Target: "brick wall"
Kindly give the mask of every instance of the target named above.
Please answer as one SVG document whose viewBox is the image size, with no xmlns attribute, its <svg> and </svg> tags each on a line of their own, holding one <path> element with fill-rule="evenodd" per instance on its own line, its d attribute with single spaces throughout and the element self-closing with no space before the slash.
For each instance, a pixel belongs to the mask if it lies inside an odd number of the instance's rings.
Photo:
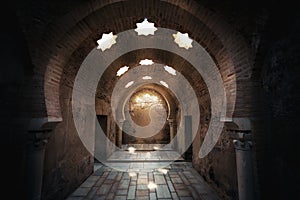
<svg viewBox="0 0 300 200">
<path fill-rule="evenodd" d="M 246 40 L 243 31 L 244 24 L 250 20 L 245 18 L 245 23 L 235 23 L 231 9 L 223 11 L 219 4 L 211 4 L 203 1 L 205 7 L 195 1 L 146 1 L 142 0 L 120 1 L 104 1 L 72 1 L 72 3 L 65 3 L 58 1 L 40 3 L 32 0 L 30 4 L 20 5 L 19 14 L 21 23 L 26 36 L 33 62 L 35 66 L 35 75 L 34 82 L 35 90 L 27 94 L 35 100 L 35 116 L 63 117 L 63 122 L 55 131 L 58 139 L 53 139 L 48 148 L 49 153 L 57 144 L 60 137 L 65 138 L 73 127 L 70 111 L 70 94 L 76 73 L 81 63 L 90 50 L 96 46 L 96 40 L 99 39 L 101 33 L 111 31 L 117 33 L 129 29 L 135 28 L 135 23 L 147 17 L 158 26 L 177 30 L 183 32 L 188 32 L 192 38 L 201 44 L 210 54 L 218 66 L 224 83 L 228 100 L 228 111 L 227 116 L 246 117 L 251 116 L 253 98 L 252 71 L 256 40 Z M 197 153 L 194 157 L 195 166 L 220 193 L 225 196 L 236 196 L 236 181 L 233 173 L 234 164 L 231 144 L 227 144 L 228 139 L 224 130 L 219 144 L 223 144 L 221 150 L 217 147 L 208 158 L 201 160 L 197 158 Z M 128 56 L 123 58 L 130 63 L 130 59 L 134 58 L 133 62 L 146 55 L 154 60 L 158 60 L 176 68 L 189 79 L 199 98 L 201 113 L 207 113 L 200 116 L 204 126 L 209 122 L 209 95 L 200 76 L 196 74 L 186 61 L 162 51 L 154 50 L 146 52 L 142 50 L 132 57 Z M 56 165 L 65 159 L 75 160 L 73 164 L 80 165 L 80 159 L 89 155 L 80 148 L 79 156 L 73 158 L 71 154 L 66 158 L 60 157 L 55 165 L 51 165 L 46 174 L 50 177 L 49 171 L 59 169 Z M 232 179 L 222 174 L 222 169 L 218 167 L 222 157 L 226 157 L 224 164 L 232 175 Z M 199 133 L 194 144 L 194 153 L 196 153 L 205 134 L 204 128 Z M 66 194 L 79 184 L 80 180 L 71 180 L 62 194 Z M 103 112 L 110 113 L 106 110 L 107 102 L 104 94 L 104 101 L 96 106 L 99 113 Z M 107 85 L 104 89 L 109 92 L 114 87 L 114 83 Z M 69 142 L 69 148 L 74 148 L 79 141 Z M 111 68 L 110 76 L 115 74 L 117 65 Z M 66 164 L 63 170 L 68 169 L 72 164 Z M 103 97 L 98 92 L 97 101 Z M 78 169 L 72 169 L 72 172 L 79 173 Z M 56 154 L 61 155 L 63 151 L 58 150 Z M 88 172 L 84 172 L 82 176 L 87 176 Z M 52 156 L 48 156 L 49 162 Z M 67 136 L 66 142 L 70 141 Z M 230 192 L 228 188 L 233 188 Z"/>
</svg>

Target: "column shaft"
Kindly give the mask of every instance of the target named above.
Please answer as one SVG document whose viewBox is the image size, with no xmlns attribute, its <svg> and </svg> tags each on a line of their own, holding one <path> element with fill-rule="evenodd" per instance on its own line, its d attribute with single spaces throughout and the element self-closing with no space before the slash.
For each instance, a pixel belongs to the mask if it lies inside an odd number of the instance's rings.
<svg viewBox="0 0 300 200">
<path fill-rule="evenodd" d="M 238 140 L 234 140 L 235 149 L 236 155 L 237 175 L 238 180 L 238 184 L 239 200 L 253 200 L 254 198 L 254 185 L 252 166 L 251 142 L 248 141 L 242 142 Z"/>
<path fill-rule="evenodd" d="M 39 200 L 41 199 L 41 195 L 43 176 L 45 149 L 46 144 L 50 136 L 50 132 L 48 131 L 37 132 L 33 131 L 35 132 L 29 132 L 29 138 L 27 146 L 26 157 L 26 192 L 27 196 L 26 199 L 31 200 Z"/>
</svg>

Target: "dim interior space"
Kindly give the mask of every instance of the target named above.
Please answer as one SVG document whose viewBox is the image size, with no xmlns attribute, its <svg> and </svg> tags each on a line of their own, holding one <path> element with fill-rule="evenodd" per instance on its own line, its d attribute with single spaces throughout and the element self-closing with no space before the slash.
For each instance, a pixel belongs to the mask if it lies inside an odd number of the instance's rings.
<svg viewBox="0 0 300 200">
<path fill-rule="evenodd" d="M 8 175 L 9 199 L 44 200 L 151 199 L 239 200 L 293 199 L 300 184 L 298 147 L 299 135 L 297 131 L 299 124 L 299 75 L 299 13 L 296 6 L 287 2 L 248 1 L 166 0 L 71 0 L 62 1 L 15 0 L 0 15 L 6 29 L 0 34 L 3 65 L 0 76 L 0 86 L 4 94 L 0 101 L 3 132 L 0 146 L 3 147 L 4 172 Z"/>
</svg>

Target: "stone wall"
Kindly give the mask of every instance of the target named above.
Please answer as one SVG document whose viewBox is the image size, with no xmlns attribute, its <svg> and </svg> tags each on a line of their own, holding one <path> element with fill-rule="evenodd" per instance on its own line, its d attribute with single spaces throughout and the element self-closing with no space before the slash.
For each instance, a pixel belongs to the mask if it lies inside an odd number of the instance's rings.
<svg viewBox="0 0 300 200">
<path fill-rule="evenodd" d="M 300 82 L 300 73 L 299 69 L 300 61 L 299 57 L 300 49 L 299 27 L 300 23 L 300 18 L 297 10 L 290 5 L 283 5 L 275 10 L 270 20 L 264 36 L 264 48 L 261 49 L 261 56 L 257 64 L 262 66 L 258 77 L 261 83 L 261 93 L 264 98 L 264 108 L 260 120 L 266 125 L 256 127 L 257 132 L 261 134 L 259 146 L 260 154 L 260 159 L 265 161 L 258 164 L 260 168 L 259 173 L 264 174 L 261 183 L 261 195 L 263 199 L 270 197 L 274 199 L 283 199 L 292 198 L 297 195 L 296 191 L 300 184 L 299 161 L 299 156 L 297 155 L 300 151 L 298 143 L 299 139 L 298 128 L 299 130 L 300 92 L 299 88 Z M 284 8 L 289 11 L 280 16 L 274 13 L 281 11 Z M 281 30 L 275 31 L 279 26 Z"/>
<path fill-rule="evenodd" d="M 43 192 L 43 199 L 55 200 L 58 199 L 64 199 L 69 193 L 77 188 L 93 171 L 94 157 L 87 151 L 79 137 L 74 123 L 72 109 L 72 91 L 76 73 L 79 66 L 77 61 L 79 57 L 71 59 L 66 68 L 60 87 L 60 103 L 63 121 L 59 124 L 55 128 L 47 146 L 46 151 L 44 169 Z"/>
<path fill-rule="evenodd" d="M 205 157 L 200 159 L 199 156 L 199 151 L 207 132 L 211 116 L 210 113 L 211 106 L 209 94 L 206 86 L 203 82 L 199 82 L 196 86 L 197 90 L 202 92 L 198 95 L 198 99 L 199 103 L 201 116 L 200 117 L 200 128 L 193 142 L 192 147 L 192 160 L 193 166 L 200 174 L 219 194 L 223 199 L 238 199 L 237 178 L 236 170 L 235 153 L 232 141 L 229 137 L 225 126 L 217 143 L 213 150 Z"/>
<path fill-rule="evenodd" d="M 261 199 L 278 198 L 287 198 L 293 195 L 299 185 L 298 147 L 299 97 L 299 66 L 299 17 L 297 7 L 289 2 L 247 1 L 249 2 L 219 0 L 213 1 L 154 1 L 137 0 L 123 1 L 102 0 L 96 1 L 43 1 L 29 0 L 16 3 L 18 18 L 25 37 L 33 64 L 28 67 L 28 63 L 14 63 L 16 53 L 10 47 L 17 46 L 11 34 L 1 35 L 3 41 L 7 41 L 7 36 L 13 41 L 11 46 L 7 43 L 4 51 L 13 57 L 8 57 L 7 67 L 18 66 L 27 73 L 28 77 L 24 82 L 32 82 L 34 87 L 28 87 L 19 80 L 10 82 L 9 77 L 13 74 L 5 71 L 1 84 L 4 92 L 9 94 L 3 102 L 5 120 L 11 127 L 11 109 L 17 104 L 15 96 L 22 89 L 22 94 L 18 101 L 29 102 L 22 110 L 22 114 L 30 111 L 30 117 L 62 117 L 63 122 L 57 126 L 47 146 L 43 194 L 45 199 L 61 199 L 76 187 L 91 173 L 92 165 L 91 157 L 82 146 L 76 134 L 70 109 L 72 83 L 80 64 L 99 38 L 99 33 L 110 31 L 116 33 L 135 27 L 135 23 L 148 16 L 160 26 L 191 33 L 191 37 L 200 43 L 210 54 L 217 64 L 223 79 L 228 97 L 229 116 L 240 117 L 251 117 L 254 140 L 254 155 L 257 189 L 260 193 Z M 202 126 L 193 145 L 193 165 L 224 198 L 236 197 L 236 186 L 235 167 L 232 144 L 224 130 L 217 146 L 206 158 L 200 160 L 197 155 L 209 122 L 209 104 L 208 95 L 196 83 L 202 84 L 198 76 L 194 77 L 183 61 L 174 56 L 163 56 L 164 52 L 152 51 L 149 55 L 172 64 L 180 63 L 179 69 L 192 79 L 200 99 L 201 121 Z M 21 138 L 9 129 L 9 140 Z M 110 130 L 115 130 L 114 122 L 110 120 Z M 103 109 L 110 104 L 106 103 L 97 105 Z M 109 115 L 108 111 L 97 111 L 99 115 L 105 113 Z M 13 145 L 17 148 L 19 143 L 14 141 Z M 115 136 L 111 134 L 109 139 L 114 140 Z M 21 150 L 11 157 L 18 156 Z M 21 71 L 17 77 L 23 77 Z M 132 57 L 139 57 L 138 53 Z M 7 19 L 9 15 L 1 18 Z M 23 140 L 18 141 L 23 144 Z"/>
</svg>

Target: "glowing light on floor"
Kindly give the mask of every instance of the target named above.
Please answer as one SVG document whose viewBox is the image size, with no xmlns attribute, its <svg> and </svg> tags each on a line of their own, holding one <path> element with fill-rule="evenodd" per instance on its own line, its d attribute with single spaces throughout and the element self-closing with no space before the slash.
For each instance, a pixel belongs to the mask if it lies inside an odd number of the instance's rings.
<svg viewBox="0 0 300 200">
<path fill-rule="evenodd" d="M 159 150 L 161 148 L 154 146 L 153 149 L 155 150 Z"/>
<path fill-rule="evenodd" d="M 129 153 L 133 153 L 131 154 L 135 153 L 136 148 L 133 147 L 129 147 L 128 149 Z"/>
<path fill-rule="evenodd" d="M 161 84 L 166 87 L 169 88 L 168 84 L 166 82 L 162 81 L 160 81 Z"/>
<path fill-rule="evenodd" d="M 120 76 L 124 74 L 124 73 L 128 71 L 129 67 L 125 66 L 123 67 L 121 67 L 117 72 L 116 76 Z"/>
<path fill-rule="evenodd" d="M 154 33 L 157 29 L 154 25 L 154 23 L 147 22 L 149 21 L 145 18 L 143 22 L 141 23 L 136 23 L 137 27 L 135 30 L 138 34 L 139 35 L 143 35 L 147 36 L 150 35 L 154 35 Z"/>
<path fill-rule="evenodd" d="M 138 63 L 141 65 L 152 65 L 154 62 L 153 61 L 148 59 L 143 59 L 145 60 L 142 60 Z"/>
<path fill-rule="evenodd" d="M 164 174 L 167 174 L 169 170 L 165 169 L 161 169 L 161 168 L 156 171 L 158 171 Z"/>
<path fill-rule="evenodd" d="M 128 173 L 130 177 L 134 177 L 138 175 L 134 172 L 130 172 Z"/>
<path fill-rule="evenodd" d="M 125 88 L 128 88 L 134 84 L 134 81 L 132 81 L 128 82 L 125 86 Z"/>
<path fill-rule="evenodd" d="M 183 34 L 179 32 L 176 33 L 178 34 L 173 34 L 174 40 L 175 43 L 178 44 L 179 47 L 182 47 L 186 49 L 192 48 L 192 41 L 193 41 L 190 37 L 189 39 L 188 33 L 185 33 Z"/>
<path fill-rule="evenodd" d="M 164 68 L 168 73 L 172 75 L 176 75 L 176 70 L 173 68 L 166 65 L 165 67 L 164 65 Z"/>
<path fill-rule="evenodd" d="M 151 80 L 153 78 L 150 76 L 145 76 L 141 78 L 144 80 Z"/>
<path fill-rule="evenodd" d="M 148 184 L 148 189 L 151 189 L 149 190 L 157 188 L 157 185 L 153 182 L 150 181 Z"/>
<path fill-rule="evenodd" d="M 102 38 L 97 41 L 98 44 L 97 49 L 101 49 L 103 51 L 107 49 L 111 48 L 112 45 L 116 43 L 116 39 L 117 37 L 115 34 L 114 36 L 112 32 L 111 32 L 108 34 L 103 33 Z"/>
</svg>

